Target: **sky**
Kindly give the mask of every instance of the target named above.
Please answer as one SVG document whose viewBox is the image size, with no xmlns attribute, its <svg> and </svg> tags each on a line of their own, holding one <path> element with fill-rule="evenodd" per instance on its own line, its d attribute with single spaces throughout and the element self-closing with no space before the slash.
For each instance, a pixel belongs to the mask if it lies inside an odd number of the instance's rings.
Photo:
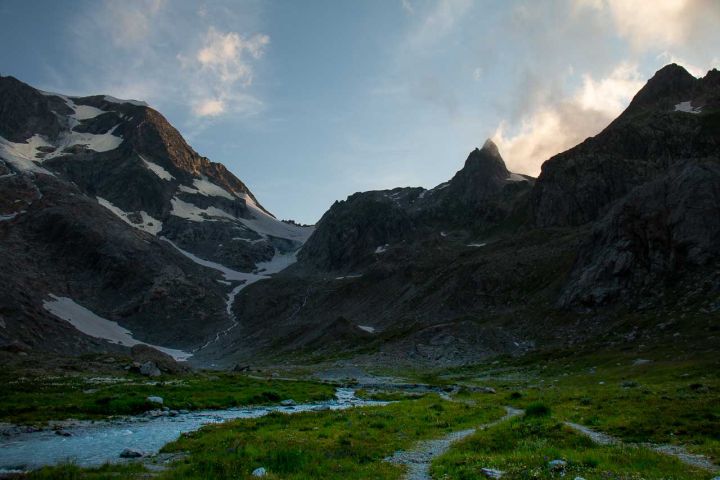
<svg viewBox="0 0 720 480">
<path fill-rule="evenodd" d="M 619 114 L 652 74 L 667 63 L 677 62 L 699 77 L 720 64 L 720 0 L 359 0 L 213 0 L 208 2 L 184 0 L 0 0 L 0 74 L 16 77 L 40 89 L 74 95 L 104 94 L 147 101 L 171 121 L 198 153 L 223 164 L 247 184 L 262 204 L 280 218 L 315 223 L 333 202 L 356 192 L 405 186 L 432 187 L 452 177 L 471 150 L 493 137 L 511 171 L 537 176 L 543 161 L 597 133 Z"/>
</svg>

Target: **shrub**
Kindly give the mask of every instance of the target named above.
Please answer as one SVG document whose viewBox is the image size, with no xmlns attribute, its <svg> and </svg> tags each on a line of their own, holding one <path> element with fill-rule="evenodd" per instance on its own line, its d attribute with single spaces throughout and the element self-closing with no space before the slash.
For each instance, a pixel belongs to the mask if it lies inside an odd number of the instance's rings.
<svg viewBox="0 0 720 480">
<path fill-rule="evenodd" d="M 542 403 L 538 402 L 534 402 L 527 406 L 525 413 L 525 417 L 542 417 L 549 416 L 551 412 L 551 408 Z"/>
</svg>

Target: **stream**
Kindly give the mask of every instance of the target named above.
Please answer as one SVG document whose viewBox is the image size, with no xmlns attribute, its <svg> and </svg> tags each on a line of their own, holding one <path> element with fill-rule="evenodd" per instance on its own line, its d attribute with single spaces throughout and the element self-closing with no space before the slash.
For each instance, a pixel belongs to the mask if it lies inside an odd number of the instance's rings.
<svg viewBox="0 0 720 480">
<path fill-rule="evenodd" d="M 119 456 L 124 449 L 138 450 L 150 455 L 157 453 L 164 445 L 177 439 L 181 434 L 197 430 L 204 425 L 224 422 L 235 419 L 262 417 L 272 412 L 291 414 L 312 411 L 345 409 L 357 406 L 386 405 L 387 402 L 364 400 L 357 398 L 353 389 L 338 387 L 334 400 L 305 404 L 230 408 L 222 410 L 209 410 L 180 413 L 175 416 L 141 416 L 91 423 L 83 423 L 64 429 L 71 436 L 61 436 L 50 430 L 18 434 L 8 438 L 0 438 L 0 473 L 26 471 L 45 466 L 71 462 L 84 467 L 100 466 L 105 463 L 124 461 Z"/>
</svg>

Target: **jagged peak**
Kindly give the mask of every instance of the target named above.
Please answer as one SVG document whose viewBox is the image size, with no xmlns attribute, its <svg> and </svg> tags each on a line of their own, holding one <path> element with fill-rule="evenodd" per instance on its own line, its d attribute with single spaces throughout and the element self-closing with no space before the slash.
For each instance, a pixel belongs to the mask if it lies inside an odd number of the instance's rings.
<svg viewBox="0 0 720 480">
<path fill-rule="evenodd" d="M 657 71 L 637 93 L 624 113 L 636 111 L 647 107 L 651 107 L 662 101 L 669 100 L 674 101 L 681 97 L 686 97 L 692 90 L 699 80 L 694 77 L 683 67 L 674 63 L 668 65 Z"/>
<path fill-rule="evenodd" d="M 484 151 L 493 155 L 500 157 L 499 148 L 491 138 L 488 138 L 484 143 L 480 151 Z"/>
</svg>

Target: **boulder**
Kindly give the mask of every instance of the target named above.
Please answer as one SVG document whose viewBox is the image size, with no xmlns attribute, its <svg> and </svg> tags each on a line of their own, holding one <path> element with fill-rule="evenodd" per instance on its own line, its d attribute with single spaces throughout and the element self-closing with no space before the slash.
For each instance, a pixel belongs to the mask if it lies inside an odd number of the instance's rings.
<svg viewBox="0 0 720 480">
<path fill-rule="evenodd" d="M 259 467 L 254 470 L 253 469 L 252 476 L 257 477 L 263 477 L 267 475 L 267 472 L 265 468 L 263 467 Z"/>
<path fill-rule="evenodd" d="M 140 367 L 139 371 L 141 375 L 152 377 L 159 377 L 162 373 L 155 363 L 151 361 L 147 362 L 143 363 Z"/>
<path fill-rule="evenodd" d="M 164 399 L 162 397 L 158 396 L 148 396 L 146 399 L 147 402 L 152 403 L 156 403 L 161 405 L 164 403 Z"/>
<path fill-rule="evenodd" d="M 144 452 L 135 449 L 127 448 L 120 453 L 120 458 L 130 459 L 133 458 L 140 458 L 144 456 Z"/>
<path fill-rule="evenodd" d="M 154 348 L 147 345 L 140 344 L 132 347 L 131 350 L 131 354 L 133 361 L 143 364 L 147 362 L 153 362 L 161 372 L 171 374 L 179 374 L 188 372 L 190 367 L 176 361 L 169 355 Z"/>
</svg>

